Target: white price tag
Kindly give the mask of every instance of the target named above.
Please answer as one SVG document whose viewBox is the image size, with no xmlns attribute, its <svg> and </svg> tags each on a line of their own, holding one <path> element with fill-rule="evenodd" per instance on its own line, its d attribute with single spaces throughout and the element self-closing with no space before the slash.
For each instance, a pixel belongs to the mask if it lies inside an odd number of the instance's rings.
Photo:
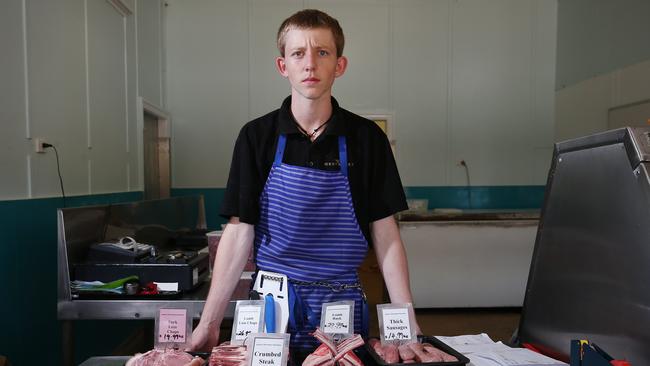
<svg viewBox="0 0 650 366">
<path fill-rule="evenodd" d="M 352 334 L 350 320 L 351 318 L 350 313 L 352 310 L 349 305 L 330 305 L 325 308 L 325 319 L 323 323 L 323 332 L 329 334 Z"/>
<path fill-rule="evenodd" d="M 158 333 L 158 337 L 157 339 L 159 343 L 186 343 L 187 309 L 159 309 Z"/>
<path fill-rule="evenodd" d="M 249 334 L 259 332 L 260 327 L 261 313 L 261 307 L 259 306 L 247 305 L 249 306 L 240 306 L 238 309 L 238 313 L 236 317 L 237 321 L 235 325 L 234 339 L 240 341 L 244 340 Z"/>
<path fill-rule="evenodd" d="M 412 332 L 411 331 L 409 317 L 409 308 L 396 308 L 394 309 L 385 309 L 383 312 L 383 322 L 384 340 L 388 341 L 397 340 L 410 340 Z"/>
<path fill-rule="evenodd" d="M 183 349 L 191 345 L 192 327 L 192 314 L 188 305 L 180 305 L 172 303 L 163 303 L 157 310 L 154 322 L 154 348 L 178 348 Z"/>
<path fill-rule="evenodd" d="M 239 300 L 236 304 L 231 335 L 231 344 L 236 345 L 244 344 L 244 341 L 248 338 L 250 334 L 259 333 L 264 329 L 264 300 Z"/>
<path fill-rule="evenodd" d="M 281 338 L 276 338 L 258 337 L 254 339 L 252 353 L 251 366 L 284 366 L 282 363 L 284 350 L 285 340 Z"/>
</svg>

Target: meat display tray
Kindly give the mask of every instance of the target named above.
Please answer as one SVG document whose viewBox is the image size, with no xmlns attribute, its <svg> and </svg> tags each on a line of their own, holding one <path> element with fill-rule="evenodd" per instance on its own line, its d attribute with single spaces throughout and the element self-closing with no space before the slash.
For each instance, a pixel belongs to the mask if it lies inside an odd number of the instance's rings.
<svg viewBox="0 0 650 366">
<path fill-rule="evenodd" d="M 354 352 L 361 360 L 365 366 L 383 366 L 394 365 L 417 366 L 462 366 L 467 364 L 471 361 L 459 352 L 434 337 L 425 336 L 423 337 L 418 337 L 419 341 L 429 343 L 435 347 L 457 358 L 459 361 L 447 362 L 413 363 L 408 364 L 400 363 L 390 364 L 383 361 L 367 343 L 362 347 L 355 349 Z M 288 366 L 300 366 L 309 353 L 292 349 L 290 352 L 291 355 L 288 361 Z M 204 366 L 209 364 L 209 360 L 210 352 L 188 352 L 192 355 L 201 357 L 206 360 Z"/>
<path fill-rule="evenodd" d="M 471 361 L 466 357 L 443 342 L 432 336 L 419 336 L 418 341 L 422 343 L 429 343 L 440 350 L 445 352 L 450 355 L 456 357 L 459 361 L 443 362 L 415 363 L 386 363 L 374 350 L 367 342 L 365 348 L 370 356 L 376 364 L 381 366 L 394 365 L 419 366 L 460 366 L 468 364 Z"/>
</svg>

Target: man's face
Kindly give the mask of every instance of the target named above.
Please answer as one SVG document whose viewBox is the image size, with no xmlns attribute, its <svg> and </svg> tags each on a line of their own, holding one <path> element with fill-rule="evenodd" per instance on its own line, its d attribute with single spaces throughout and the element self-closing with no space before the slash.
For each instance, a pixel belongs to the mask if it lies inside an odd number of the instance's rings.
<svg viewBox="0 0 650 366">
<path fill-rule="evenodd" d="M 280 74 L 287 78 L 291 85 L 294 98 L 301 96 L 309 100 L 330 99 L 331 89 L 335 78 L 340 76 L 344 73 L 348 60 L 344 57 L 337 57 L 336 47 L 332 33 L 329 29 L 318 28 L 316 29 L 292 29 L 285 35 L 285 56 L 277 58 L 276 65 Z"/>
</svg>

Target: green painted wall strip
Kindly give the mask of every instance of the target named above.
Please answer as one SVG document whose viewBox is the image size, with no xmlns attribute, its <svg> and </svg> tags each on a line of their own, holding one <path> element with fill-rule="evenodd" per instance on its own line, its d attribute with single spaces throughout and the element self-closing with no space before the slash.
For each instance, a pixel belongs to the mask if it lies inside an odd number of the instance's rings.
<svg viewBox="0 0 650 366">
<path fill-rule="evenodd" d="M 493 209 L 540 209 L 543 202 L 545 186 L 478 186 L 469 188 L 461 186 L 421 186 L 405 187 L 405 193 L 408 199 L 428 199 L 428 209 L 443 208 L 480 209 L 486 210 Z M 222 204 L 225 188 L 174 188 L 171 196 L 198 195 L 204 195 L 206 210 L 206 222 L 209 229 L 214 230 L 219 230 L 226 220 L 217 214 Z"/>
<path fill-rule="evenodd" d="M 0 305 L 4 332 L 0 338 L 0 354 L 7 356 L 14 365 L 41 365 L 44 359 L 56 365 L 61 359 L 61 330 L 56 311 L 57 287 L 57 224 L 56 211 L 63 203 L 61 198 L 44 198 L 38 199 L 0 201 L 0 270 L 4 281 L 0 295 Z M 93 355 L 109 353 L 133 328 L 133 324 L 124 322 L 119 329 L 100 327 L 108 330 L 99 334 L 76 332 L 77 364 Z M 96 195 L 66 197 L 67 207 L 127 202 L 141 200 L 143 196 L 142 192 L 126 192 Z M 38 357 L 34 357 L 34 345 L 38 345 Z"/>
<path fill-rule="evenodd" d="M 493 209 L 540 209 L 543 203 L 545 186 L 541 186 L 489 186 L 465 187 L 460 186 L 456 187 L 406 187 L 405 191 L 407 198 L 418 199 L 428 199 L 428 209 L 443 208 L 476 209 L 488 210 Z"/>
</svg>

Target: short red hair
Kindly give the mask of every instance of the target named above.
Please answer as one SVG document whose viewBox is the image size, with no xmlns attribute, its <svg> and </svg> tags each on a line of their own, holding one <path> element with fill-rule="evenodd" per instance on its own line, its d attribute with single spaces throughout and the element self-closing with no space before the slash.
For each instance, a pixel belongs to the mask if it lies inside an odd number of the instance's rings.
<svg viewBox="0 0 650 366">
<path fill-rule="evenodd" d="M 336 19 L 319 10 L 313 9 L 304 9 L 292 15 L 288 18 L 284 20 L 279 29 L 277 35 L 277 47 L 282 57 L 286 56 L 284 48 L 286 44 L 285 39 L 287 33 L 292 29 L 329 29 L 332 33 L 335 43 L 338 57 L 342 57 L 345 40 L 343 32 L 341 27 Z"/>
</svg>

